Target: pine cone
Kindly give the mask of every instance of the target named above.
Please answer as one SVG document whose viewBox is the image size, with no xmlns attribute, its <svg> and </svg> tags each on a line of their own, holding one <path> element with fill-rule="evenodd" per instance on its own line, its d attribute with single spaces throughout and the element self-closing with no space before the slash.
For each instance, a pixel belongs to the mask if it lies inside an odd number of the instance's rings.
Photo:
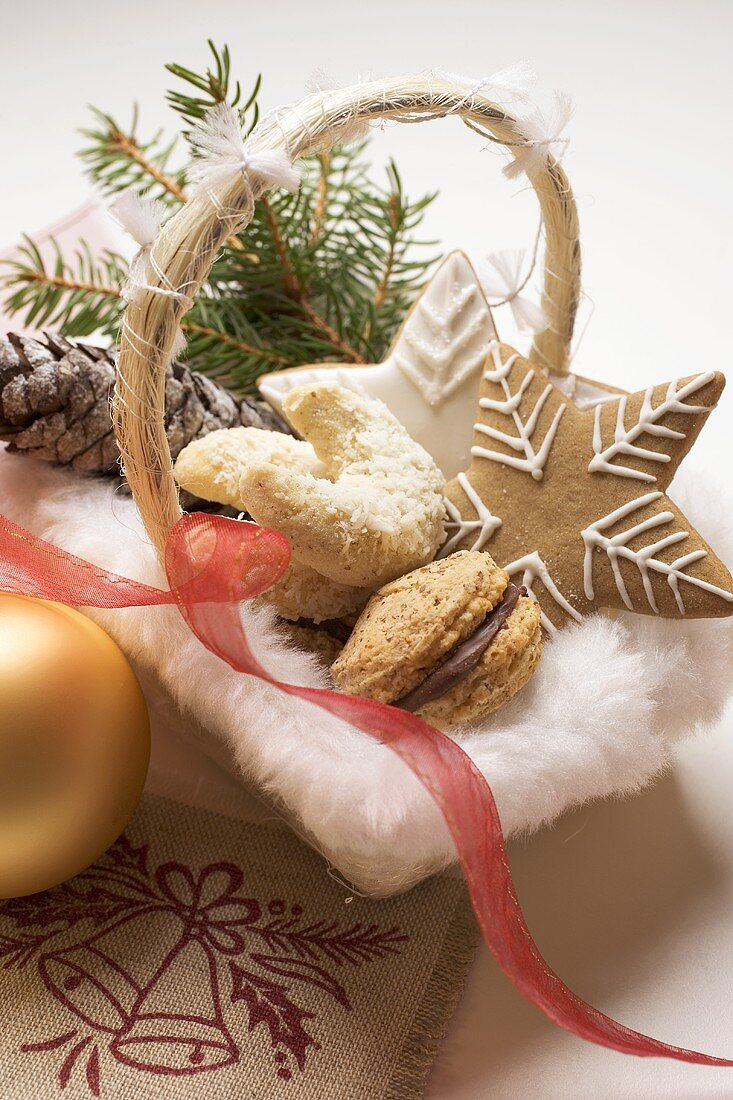
<svg viewBox="0 0 733 1100">
<path fill-rule="evenodd" d="M 119 454 L 112 428 L 109 404 L 115 373 L 114 351 L 71 342 L 60 336 L 45 336 L 45 342 L 13 334 L 0 338 L 0 441 L 9 442 L 9 449 L 90 474 L 117 475 Z M 210 378 L 175 362 L 169 369 L 166 381 L 166 432 L 173 459 L 191 441 L 215 429 L 244 425 L 289 433 L 289 427 L 265 405 L 252 398 L 235 396 Z"/>
</svg>

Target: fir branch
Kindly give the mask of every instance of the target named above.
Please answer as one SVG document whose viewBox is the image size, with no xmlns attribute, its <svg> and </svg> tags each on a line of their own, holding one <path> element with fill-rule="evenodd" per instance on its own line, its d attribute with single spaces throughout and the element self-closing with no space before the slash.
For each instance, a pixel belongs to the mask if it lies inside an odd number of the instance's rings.
<svg viewBox="0 0 733 1100">
<path fill-rule="evenodd" d="M 329 170 L 331 162 L 331 155 L 329 151 L 318 156 L 319 169 L 317 195 L 313 215 L 313 225 L 310 238 L 310 245 L 316 245 L 319 241 L 323 231 L 323 226 L 329 187 Z"/>
<path fill-rule="evenodd" d="M 137 105 L 134 105 L 130 128 L 125 131 L 112 116 L 95 108 L 90 108 L 99 125 L 95 128 L 85 128 L 79 131 L 90 142 L 78 154 L 85 166 L 86 173 L 105 195 L 114 195 L 126 190 L 148 191 L 155 197 L 178 203 L 185 201 L 182 172 L 168 172 L 168 164 L 176 145 L 176 138 L 164 143 L 160 130 L 147 142 L 140 141 L 136 134 L 139 118 Z"/>
<path fill-rule="evenodd" d="M 289 253 L 282 235 L 277 217 L 267 196 L 263 195 L 260 202 L 269 231 L 282 268 L 282 278 L 283 290 L 287 296 L 302 301 L 303 295 L 303 290 L 295 274 Z"/>
<path fill-rule="evenodd" d="M 334 223 L 328 235 L 328 247 L 334 268 L 329 265 L 329 281 L 334 285 L 343 284 L 330 306 L 336 327 L 367 361 L 378 361 L 386 350 L 396 329 L 423 282 L 428 269 L 437 257 L 412 258 L 432 242 L 420 242 L 414 233 L 434 195 L 428 195 L 414 204 L 405 195 L 400 177 L 393 162 L 387 168 L 387 188 L 383 190 L 362 177 L 361 163 L 347 167 L 334 192 Z M 348 202 L 344 201 L 341 190 L 348 194 Z"/>
<path fill-rule="evenodd" d="M 54 256 L 51 265 L 44 261 L 38 246 L 30 237 L 25 237 L 18 259 L 4 261 L 10 272 L 2 278 L 2 285 L 12 291 L 5 304 L 9 312 L 23 314 L 25 324 L 38 327 L 51 326 L 72 337 L 84 337 L 99 331 L 110 338 L 116 334 L 122 309 L 121 286 L 127 267 L 125 260 L 115 253 L 107 251 L 95 258 L 86 242 L 81 242 L 73 263 L 65 260 L 56 241 L 52 239 L 50 243 Z"/>
<path fill-rule="evenodd" d="M 117 144 L 111 147 L 111 151 L 118 151 L 139 166 L 141 170 L 145 173 L 167 193 L 182 202 L 187 201 L 187 197 L 181 186 L 172 177 L 168 176 L 144 155 L 134 138 L 119 131 L 115 136 Z"/>
<path fill-rule="evenodd" d="M 379 362 L 435 259 L 417 234 L 431 195 L 412 203 L 407 197 L 394 164 L 388 167 L 387 188 L 378 187 L 368 175 L 364 142 L 304 160 L 303 184 L 296 194 L 274 191 L 257 204 L 245 238 L 233 238 L 224 246 L 183 326 L 189 340 L 188 357 L 192 367 L 224 378 L 243 394 L 253 389 L 258 375 L 269 370 L 326 359 L 353 362 Z M 127 271 L 123 260 L 109 251 L 95 258 L 85 244 L 69 259 L 54 245 L 53 259 L 45 264 L 34 242 L 27 240 L 2 281 L 10 292 L 6 305 L 28 323 L 52 324 L 71 337 L 100 333 L 114 340 L 121 312 L 120 287 Z M 138 109 L 126 130 L 110 114 L 94 110 L 96 124 L 84 131 L 88 143 L 80 154 L 88 174 L 106 196 L 128 189 L 147 190 L 174 209 L 187 199 L 185 172 L 174 166 L 175 141 L 158 132 L 146 140 L 138 135 Z M 210 62 L 202 73 L 175 63 L 166 67 L 185 87 L 168 92 L 167 100 L 187 130 L 210 106 L 225 99 L 238 109 L 244 130 L 249 132 L 258 119 L 259 76 L 245 101 L 241 84 L 232 77 L 229 49 L 209 42 Z"/>
<path fill-rule="evenodd" d="M 237 108 L 245 133 L 249 135 L 259 119 L 259 108 L 257 100 L 261 85 L 261 75 L 257 76 L 249 96 L 241 106 L 241 85 L 237 80 L 231 89 L 231 61 L 229 48 L 225 44 L 220 50 L 210 38 L 207 43 L 213 58 L 213 68 L 207 68 L 202 75 L 177 63 L 170 63 L 165 66 L 166 70 L 203 95 L 193 94 L 187 91 L 171 90 L 166 95 L 167 102 L 181 117 L 188 126 L 192 126 L 201 119 L 209 108 L 226 101 L 233 107 Z M 184 130 L 184 136 L 188 137 L 188 132 Z"/>
<path fill-rule="evenodd" d="M 56 266 L 49 270 L 35 242 L 28 237 L 22 250 L 26 261 L 9 261 L 12 273 L 3 279 L 4 286 L 18 288 L 6 303 L 10 313 L 21 312 L 28 300 L 33 304 L 24 319 L 26 324 L 33 322 L 40 328 L 45 325 L 62 326 L 66 335 L 72 338 L 86 336 L 98 331 L 110 336 L 116 336 L 122 311 L 121 288 L 126 269 L 125 260 L 113 253 L 104 254 L 107 259 L 94 263 L 87 245 L 82 241 L 82 251 L 78 252 L 79 266 L 76 270 L 62 259 L 57 242 L 51 241 L 56 257 Z M 256 346 L 220 330 L 188 319 L 181 324 L 183 332 L 204 342 L 219 344 L 228 360 L 242 351 L 268 363 L 271 368 L 292 365 L 290 360 L 263 347 Z M 42 288 L 48 293 L 41 295 L 33 289 Z"/>
<path fill-rule="evenodd" d="M 397 194 L 391 194 L 388 203 L 389 210 L 390 232 L 388 250 L 385 259 L 384 270 L 374 295 L 373 301 L 376 311 L 380 308 L 384 302 L 394 272 L 396 248 L 399 229 L 399 220 L 400 208 Z"/>
<path fill-rule="evenodd" d="M 365 363 L 366 361 L 363 356 L 335 331 L 321 315 L 317 313 L 310 303 L 306 298 L 302 303 L 307 316 L 313 325 L 336 350 L 342 353 L 345 361 L 353 363 Z"/>
<path fill-rule="evenodd" d="M 388 196 L 387 206 L 390 230 L 383 272 L 373 296 L 374 313 L 368 317 L 363 330 L 363 339 L 368 340 L 371 332 L 374 315 L 378 314 L 386 298 L 394 272 L 396 252 L 401 224 L 401 217 L 403 210 L 401 200 L 401 182 L 393 162 L 389 164 L 397 186 Z"/>
<path fill-rule="evenodd" d="M 307 287 L 301 279 L 297 276 L 275 212 L 266 195 L 260 200 L 269 230 L 282 267 L 283 290 L 287 297 L 292 298 L 297 303 L 313 326 L 334 349 L 349 362 L 365 362 L 357 350 L 349 345 L 317 310 L 310 299 Z"/>
<path fill-rule="evenodd" d="M 79 291 L 92 295 L 98 295 L 102 297 L 110 297 L 121 298 L 121 288 L 117 286 L 107 285 L 70 277 L 57 275 L 37 270 L 28 270 L 28 279 L 41 284 L 71 292 Z"/>
<path fill-rule="evenodd" d="M 254 346 L 218 330 L 192 321 L 185 321 L 180 325 L 185 334 L 216 342 L 234 352 L 243 352 L 263 360 L 270 364 L 272 368 L 292 366 L 292 362 L 282 355 L 278 355 L 266 348 Z M 196 358 L 195 352 L 192 357 Z"/>
</svg>

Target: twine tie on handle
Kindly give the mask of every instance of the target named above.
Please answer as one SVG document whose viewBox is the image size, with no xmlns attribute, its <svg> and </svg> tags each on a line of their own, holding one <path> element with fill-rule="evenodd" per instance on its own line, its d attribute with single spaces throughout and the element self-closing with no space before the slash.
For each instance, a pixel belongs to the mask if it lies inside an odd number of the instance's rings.
<svg viewBox="0 0 733 1100">
<path fill-rule="evenodd" d="M 451 115 L 457 113 L 475 96 L 482 93 L 497 99 L 505 99 L 523 101 L 527 99 L 530 86 L 534 83 L 535 74 L 524 62 L 506 67 L 482 78 L 470 78 L 444 70 L 433 70 L 428 76 L 432 75 L 458 86 L 467 87 L 466 95 L 450 110 Z"/>
<path fill-rule="evenodd" d="M 563 134 L 572 114 L 573 106 L 570 97 L 563 93 L 556 92 L 551 109 L 546 113 L 536 107 L 519 120 L 521 126 L 525 134 L 525 140 L 511 149 L 515 157 L 503 170 L 505 176 L 510 179 L 515 179 L 524 173 L 529 174 L 541 170 L 542 164 L 551 156 L 559 160 L 567 147 L 569 139 Z"/>
<path fill-rule="evenodd" d="M 300 185 L 300 178 L 287 152 L 282 149 L 258 150 L 251 139 L 245 142 L 237 114 L 230 104 L 223 102 L 210 110 L 191 132 L 189 139 L 195 155 L 189 176 L 200 188 L 211 189 L 218 183 L 240 175 L 249 191 L 252 203 L 259 194 L 276 186 L 289 191 L 296 191 Z"/>
<path fill-rule="evenodd" d="M 547 322 L 542 309 L 522 293 L 532 277 L 536 263 L 540 233 L 538 232 L 533 251 L 524 273 L 525 261 L 525 250 L 505 250 L 486 256 L 486 264 L 492 268 L 493 272 L 484 271 L 481 276 L 482 288 L 489 298 L 490 304 L 493 308 L 503 305 L 509 306 L 517 327 L 521 330 L 539 331 L 546 327 Z"/>
<path fill-rule="evenodd" d="M 142 291 L 167 297 L 184 305 L 186 310 L 192 306 L 194 299 L 180 289 L 173 287 L 153 256 L 153 247 L 159 235 L 166 212 L 165 204 L 148 196 L 141 195 L 131 190 L 122 193 L 110 207 L 110 213 L 117 222 L 140 246 L 130 265 L 128 277 L 122 289 L 122 297 L 128 303 L 135 301 Z M 149 282 L 147 275 L 149 265 L 160 281 L 157 285 Z"/>
</svg>

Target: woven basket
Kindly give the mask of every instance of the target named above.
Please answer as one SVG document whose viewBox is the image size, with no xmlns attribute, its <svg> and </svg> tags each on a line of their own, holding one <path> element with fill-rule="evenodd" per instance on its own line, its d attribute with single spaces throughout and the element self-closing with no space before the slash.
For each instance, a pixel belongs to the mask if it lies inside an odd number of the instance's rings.
<svg viewBox="0 0 733 1100">
<path fill-rule="evenodd" d="M 165 368 L 172 358 L 181 320 L 208 274 L 222 244 L 234 234 L 241 234 L 252 218 L 255 201 L 265 189 L 240 172 L 199 191 L 165 226 L 153 249 L 149 269 L 149 286 L 141 288 L 129 305 L 123 323 L 115 404 L 115 428 L 128 481 L 152 542 L 160 553 L 170 528 L 182 516 L 164 426 Z M 424 121 L 454 115 L 483 137 L 516 152 L 532 144 L 515 118 L 483 96 L 445 80 L 426 78 L 387 80 L 311 95 L 295 106 L 263 120 L 249 141 L 252 153 L 282 149 L 293 160 L 338 142 L 360 123 L 382 119 L 406 122 Z M 527 173 L 539 201 L 546 242 L 544 284 L 542 304 L 548 327 L 536 336 L 530 355 L 532 362 L 557 375 L 566 374 L 580 287 L 580 247 L 576 205 L 564 170 L 551 155 L 540 167 Z"/>
<path fill-rule="evenodd" d="M 114 409 L 115 427 L 127 478 L 150 539 L 161 556 L 168 532 L 182 515 L 164 427 L 165 368 L 172 358 L 183 316 L 205 280 L 221 245 L 234 234 L 242 234 L 252 217 L 255 202 L 266 188 L 240 170 L 223 175 L 219 181 L 202 186 L 165 226 L 151 250 L 146 276 L 148 285 L 140 286 L 126 310 L 122 331 Z M 267 117 L 257 128 L 247 144 L 253 154 L 282 149 L 292 161 L 344 139 L 361 123 L 381 119 L 412 123 L 455 115 L 480 136 L 516 153 L 533 145 L 517 120 L 481 94 L 444 79 L 423 77 L 382 81 L 311 95 L 295 106 Z M 556 378 L 566 376 L 565 389 L 571 392 L 575 380 L 569 374 L 569 351 L 580 291 L 580 247 L 576 204 L 563 168 L 550 154 L 526 170 L 541 210 L 546 246 L 542 305 L 548 327 L 536 336 L 529 356 L 533 363 Z M 373 894 L 388 894 L 409 886 L 448 862 L 448 856 L 430 866 L 410 867 L 386 851 L 375 851 L 372 861 L 353 860 L 345 837 L 343 847 L 326 843 L 313 827 L 307 836 L 357 888 Z M 614 787 L 576 790 L 564 803 L 617 789 L 629 790 L 647 780 L 659 761 L 641 775 L 632 759 L 623 782 Z M 303 833 L 303 825 L 293 813 L 293 824 Z M 278 809 L 288 815 L 289 807 L 278 803 Z"/>
</svg>

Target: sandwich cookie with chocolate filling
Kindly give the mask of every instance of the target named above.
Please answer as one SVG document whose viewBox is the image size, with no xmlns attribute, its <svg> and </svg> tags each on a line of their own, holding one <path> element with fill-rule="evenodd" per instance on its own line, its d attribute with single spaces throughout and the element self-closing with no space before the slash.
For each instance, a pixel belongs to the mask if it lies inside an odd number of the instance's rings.
<svg viewBox="0 0 733 1100">
<path fill-rule="evenodd" d="M 504 704 L 527 682 L 537 666 L 541 651 L 540 608 L 522 587 L 515 586 L 486 552 L 463 551 L 426 565 L 382 587 L 369 601 L 341 653 L 330 669 L 337 690 L 399 706 L 442 728 L 473 722 Z"/>
</svg>

